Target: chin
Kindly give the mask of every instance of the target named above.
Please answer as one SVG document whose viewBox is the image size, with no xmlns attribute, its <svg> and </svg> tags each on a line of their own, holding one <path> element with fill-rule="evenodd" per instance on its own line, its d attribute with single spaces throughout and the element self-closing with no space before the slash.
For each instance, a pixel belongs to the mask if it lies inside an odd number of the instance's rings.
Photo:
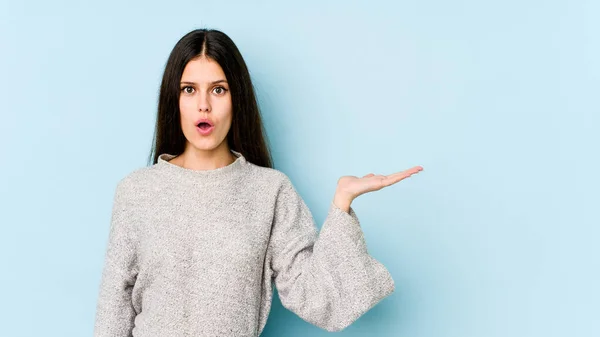
<svg viewBox="0 0 600 337">
<path fill-rule="evenodd" d="M 194 149 L 201 151 L 213 151 L 219 148 L 222 143 L 223 142 L 215 142 L 214 140 L 210 139 L 204 139 L 202 140 L 197 140 L 193 142 L 188 142 L 188 146 L 192 147 Z"/>
</svg>

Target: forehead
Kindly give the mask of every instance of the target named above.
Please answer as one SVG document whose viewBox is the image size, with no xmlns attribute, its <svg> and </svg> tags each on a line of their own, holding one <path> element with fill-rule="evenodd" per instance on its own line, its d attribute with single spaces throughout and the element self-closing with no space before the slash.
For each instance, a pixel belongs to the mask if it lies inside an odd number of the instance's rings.
<svg viewBox="0 0 600 337">
<path fill-rule="evenodd" d="M 220 65 L 215 61 L 211 59 L 202 57 L 203 58 L 197 58 L 190 61 L 188 63 L 185 67 L 182 76 L 182 81 L 187 81 L 200 83 L 205 82 L 210 82 L 218 80 L 225 79 L 224 73 Z"/>
</svg>

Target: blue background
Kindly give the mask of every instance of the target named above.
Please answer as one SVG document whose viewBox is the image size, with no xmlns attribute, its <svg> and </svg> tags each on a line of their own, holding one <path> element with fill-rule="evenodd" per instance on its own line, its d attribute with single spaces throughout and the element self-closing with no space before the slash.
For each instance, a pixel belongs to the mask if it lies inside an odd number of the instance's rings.
<svg viewBox="0 0 600 337">
<path fill-rule="evenodd" d="M 388 174 L 421 164 L 425 171 L 391 187 L 359 197 L 352 203 L 363 225 L 370 253 L 390 268 L 397 290 L 338 336 L 600 336 L 600 252 L 599 175 L 600 3 L 596 1 L 368 1 L 307 1 L 283 4 L 279 1 L 180 1 L 84 2 L 0 1 L 0 161 L 1 204 L 0 261 L 0 336 L 91 336 L 113 196 L 117 180 L 146 163 L 152 136 L 159 83 L 167 56 L 178 39 L 193 28 L 220 28 L 236 42 L 246 60 L 256 86 L 277 168 L 289 175 L 321 227 L 338 178 L 343 175 Z M 263 336 L 325 336 L 330 334 L 306 323 L 275 301 Z"/>
</svg>

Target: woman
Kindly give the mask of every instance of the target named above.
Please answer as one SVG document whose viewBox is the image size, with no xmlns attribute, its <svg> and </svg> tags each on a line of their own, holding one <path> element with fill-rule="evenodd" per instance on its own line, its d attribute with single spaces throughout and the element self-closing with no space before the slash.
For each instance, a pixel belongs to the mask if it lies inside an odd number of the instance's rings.
<svg viewBox="0 0 600 337">
<path fill-rule="evenodd" d="M 258 336 L 263 331 L 270 309 L 274 283 L 284 306 L 306 321 L 329 331 L 340 331 L 394 291 L 394 283 L 387 269 L 368 254 L 360 224 L 350 204 L 359 195 L 391 185 L 421 170 L 420 166 L 388 176 L 370 174 L 361 178 L 350 176 L 340 178 L 326 219 L 319 234 L 308 208 L 286 175 L 273 168 L 250 76 L 240 53 L 229 37 L 220 31 L 199 29 L 188 33 L 178 41 L 168 59 L 161 85 L 151 165 L 134 171 L 122 179 L 116 187 L 110 230 L 96 313 L 95 336 Z"/>
</svg>

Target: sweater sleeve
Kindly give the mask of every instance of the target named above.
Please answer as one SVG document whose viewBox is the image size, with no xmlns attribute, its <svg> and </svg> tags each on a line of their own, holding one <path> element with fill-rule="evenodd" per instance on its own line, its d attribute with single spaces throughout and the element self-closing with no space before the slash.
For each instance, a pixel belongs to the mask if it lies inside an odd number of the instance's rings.
<svg viewBox="0 0 600 337">
<path fill-rule="evenodd" d="M 304 320 L 328 331 L 339 331 L 344 329 L 394 291 L 394 281 L 385 266 L 369 255 L 360 223 L 353 209 L 346 212 L 339 208 L 332 202 L 327 216 L 319 234 L 310 211 L 286 175 L 278 194 L 275 209 L 272 231 L 267 253 L 268 262 L 281 301 L 284 306 Z"/>
<path fill-rule="evenodd" d="M 136 246 L 135 234 L 132 228 L 130 209 L 127 203 L 127 194 L 124 190 L 122 181 L 117 186 L 114 197 L 108 242 L 106 251 L 97 304 L 94 331 L 94 337 L 130 337 L 132 333 L 136 314 L 132 302 L 132 292 L 137 274 Z"/>
</svg>

